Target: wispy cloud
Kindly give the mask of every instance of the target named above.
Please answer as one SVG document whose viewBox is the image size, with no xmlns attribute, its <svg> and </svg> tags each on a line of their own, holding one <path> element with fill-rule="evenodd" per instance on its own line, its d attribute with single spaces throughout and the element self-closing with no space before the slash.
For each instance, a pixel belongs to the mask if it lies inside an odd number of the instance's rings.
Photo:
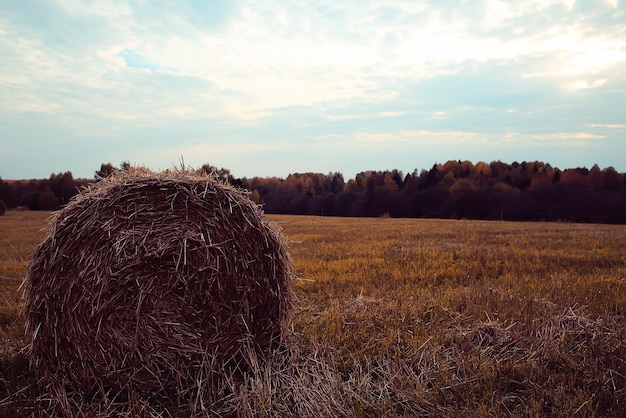
<svg viewBox="0 0 626 418">
<path fill-rule="evenodd" d="M 408 114 L 410 112 L 402 111 L 381 111 L 383 112 L 371 113 L 338 115 L 331 114 L 326 117 L 330 120 L 336 121 L 345 120 L 357 120 L 377 118 L 393 118 L 403 116 Z"/>
<path fill-rule="evenodd" d="M 524 136 L 531 139 L 543 141 L 570 141 L 593 140 L 600 140 L 606 138 L 606 135 L 601 135 L 593 134 L 586 132 L 562 132 L 558 133 L 531 135 Z"/>
<path fill-rule="evenodd" d="M 593 128 L 598 128 L 617 129 L 626 129 L 626 124 L 603 124 L 591 123 L 587 123 L 586 126 Z"/>
<path fill-rule="evenodd" d="M 487 140 L 487 136 L 481 133 L 476 132 L 454 131 L 440 131 L 419 130 L 415 131 L 401 131 L 393 133 L 378 134 L 364 133 L 358 133 L 353 137 L 353 141 L 359 143 L 392 143 L 396 142 L 409 143 L 427 143 L 431 142 L 446 143 L 451 145 L 460 143 L 471 144 L 469 143 L 483 142 Z"/>
<path fill-rule="evenodd" d="M 568 142 L 574 144 L 580 144 L 604 139 L 608 136 L 584 132 L 565 132 L 534 134 L 529 134 L 521 132 L 510 132 L 505 134 L 464 131 L 443 131 L 418 130 L 414 131 L 402 131 L 378 134 L 368 133 L 356 133 L 350 137 L 351 142 L 370 144 L 378 143 L 383 144 L 404 143 L 416 145 L 420 144 L 435 143 L 453 145 L 477 146 L 510 142 L 529 144 L 550 142 L 557 143 Z"/>
</svg>

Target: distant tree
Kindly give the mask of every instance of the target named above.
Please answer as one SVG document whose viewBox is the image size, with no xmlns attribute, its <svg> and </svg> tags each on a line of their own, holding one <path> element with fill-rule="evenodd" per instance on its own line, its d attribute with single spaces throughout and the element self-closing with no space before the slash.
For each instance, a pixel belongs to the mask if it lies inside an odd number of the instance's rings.
<svg viewBox="0 0 626 418">
<path fill-rule="evenodd" d="M 545 187 L 550 186 L 551 182 L 547 174 L 544 172 L 533 177 L 530 184 L 529 188 L 534 189 L 538 187 Z"/>
<path fill-rule="evenodd" d="M 339 172 L 334 172 L 336 173 L 329 173 L 328 177 L 330 178 L 332 174 L 330 189 L 328 190 L 327 191 L 335 195 L 339 194 L 344 189 L 345 185 L 345 183 L 343 175 Z"/>
<path fill-rule="evenodd" d="M 402 217 L 405 211 L 404 206 L 402 203 L 404 196 L 398 189 L 397 183 L 392 182 L 388 184 L 386 183 L 375 188 L 374 199 L 368 202 L 368 216 L 373 216 L 375 217 L 383 215 L 388 215 L 392 217 Z"/>
<path fill-rule="evenodd" d="M 334 216 L 334 207 L 336 196 L 331 193 L 324 193 L 324 194 L 316 196 L 311 203 L 311 207 L 310 214 L 320 216 Z"/>
<path fill-rule="evenodd" d="M 448 217 L 442 211 L 442 209 L 449 198 L 449 191 L 442 187 L 429 187 L 416 193 L 412 196 L 412 200 L 410 204 L 411 217 L 425 217 L 429 218 L 438 217 Z"/>
<path fill-rule="evenodd" d="M 59 201 L 55 195 L 52 191 L 48 189 L 41 192 L 38 199 L 37 205 L 39 210 L 57 210 L 59 207 Z"/>
<path fill-rule="evenodd" d="M 418 182 L 418 178 L 415 170 L 413 173 L 409 174 L 406 175 L 403 181 L 403 186 L 402 190 L 403 194 L 408 195 L 410 195 L 418 191 L 419 184 Z"/>
<path fill-rule="evenodd" d="M 355 179 L 350 179 L 346 185 L 345 186 L 344 191 L 350 191 L 359 192 L 364 190 L 364 188 L 358 183 L 360 182 Z"/>
<path fill-rule="evenodd" d="M 346 215 L 350 217 L 364 217 L 368 216 L 368 203 L 366 198 L 360 198 L 353 203 L 348 210 Z"/>
<path fill-rule="evenodd" d="M 295 197 L 290 201 L 288 209 L 288 214 L 303 215 L 308 215 L 310 207 L 311 201 L 311 197 L 306 194 L 302 194 Z"/>
<path fill-rule="evenodd" d="M 290 190 L 280 189 L 263 195 L 264 207 L 265 213 L 276 214 L 289 214 L 291 210 L 296 208 L 295 203 L 292 207 L 292 201 L 301 195 L 297 194 Z"/>
<path fill-rule="evenodd" d="M 492 178 L 497 180 L 502 181 L 503 177 L 508 174 L 509 180 L 507 183 L 510 183 L 510 178 L 511 166 L 508 165 L 498 160 L 499 161 L 494 161 L 489 164 L 492 174 Z"/>
<path fill-rule="evenodd" d="M 0 200 L 2 200 L 8 209 L 16 208 L 17 203 L 17 196 L 14 187 L 10 184 L 4 181 L 0 177 Z"/>
<path fill-rule="evenodd" d="M 589 176 L 589 171 L 585 169 L 567 169 L 561 174 L 560 183 L 580 188 L 591 188 L 591 179 Z"/>
<path fill-rule="evenodd" d="M 104 178 L 109 176 L 118 170 L 109 162 L 110 163 L 105 163 L 101 164 L 100 170 L 97 170 L 95 174 L 95 178 L 98 179 Z"/>
<path fill-rule="evenodd" d="M 256 189 L 252 191 L 249 196 L 252 201 L 258 204 L 262 204 L 263 202 L 263 201 L 258 190 L 257 191 Z"/>
<path fill-rule="evenodd" d="M 474 177 L 476 173 L 476 169 L 473 163 L 467 160 L 464 160 L 460 165 L 460 173 L 459 177 L 464 178 L 469 178 Z"/>
<path fill-rule="evenodd" d="M 403 175 L 402 171 L 399 171 L 395 169 L 391 171 L 391 177 L 394 182 L 397 186 L 397 189 L 400 190 L 404 187 L 404 182 Z"/>
<path fill-rule="evenodd" d="M 451 176 L 456 178 L 461 177 L 461 161 L 459 160 L 450 160 L 445 163 L 444 163 L 440 169 L 440 171 L 442 171 L 447 174 L 450 173 L 453 175 Z"/>
<path fill-rule="evenodd" d="M 517 216 L 516 212 L 519 207 L 519 201 L 521 194 L 519 190 L 513 188 L 510 184 L 503 182 L 497 182 L 494 186 L 487 190 L 486 194 L 482 198 L 480 203 L 486 207 L 485 217 L 489 219 L 510 220 Z"/>
<path fill-rule="evenodd" d="M 475 187 L 473 183 L 466 178 L 458 178 L 450 188 L 451 197 L 448 202 L 449 208 L 454 217 L 465 218 L 469 218 L 476 217 L 475 213 L 479 212 L 476 209 L 478 201 L 475 191 Z"/>
<path fill-rule="evenodd" d="M 51 174 L 50 179 L 50 190 L 54 193 L 58 200 L 62 205 L 68 203 L 70 199 L 78 193 L 78 190 L 72 174 L 70 171 L 64 172 L 66 173 Z"/>
<path fill-rule="evenodd" d="M 285 187 L 299 194 L 304 194 L 311 198 L 323 193 L 325 190 L 325 186 L 327 182 L 327 176 L 320 173 L 293 173 L 288 176 L 283 183 Z"/>
<path fill-rule="evenodd" d="M 357 201 L 363 196 L 363 192 L 359 192 L 347 187 L 343 191 L 336 196 L 335 200 L 334 211 L 336 216 L 349 216 L 350 209 L 354 204 Z M 357 183 L 353 180 L 350 180 L 349 183 L 354 181 L 354 185 Z"/>
<path fill-rule="evenodd" d="M 491 178 L 492 176 L 491 166 L 481 161 L 475 165 L 475 169 L 476 169 L 478 175 L 487 178 Z"/>
<path fill-rule="evenodd" d="M 476 188 L 473 183 L 469 180 L 465 178 L 458 178 L 450 188 L 450 193 L 455 194 L 465 194 L 469 193 L 474 192 Z"/>
<path fill-rule="evenodd" d="M 399 190 L 402 184 L 402 179 L 398 179 L 398 175 L 397 170 L 395 174 L 388 172 L 384 173 L 383 178 L 383 184 L 388 187 L 394 190 Z"/>
<path fill-rule="evenodd" d="M 248 190 L 257 190 L 262 200 L 268 195 L 282 189 L 282 180 L 276 177 L 268 178 L 255 177 L 251 179 L 244 178 L 240 182 L 240 186 Z"/>
<path fill-rule="evenodd" d="M 437 186 L 440 176 L 440 172 L 439 167 L 436 163 L 429 171 L 422 170 L 419 177 L 418 185 L 418 189 L 421 190 L 431 187 Z"/>
<path fill-rule="evenodd" d="M 106 163 L 102 163 L 100 169 L 95 172 L 95 179 L 98 180 L 109 176 L 119 171 L 126 171 L 133 167 L 129 161 L 124 161 L 120 164 L 119 168 L 112 165 L 110 162 Z"/>
<path fill-rule="evenodd" d="M 377 187 L 379 183 L 378 176 L 374 173 L 373 175 L 370 171 L 365 174 L 366 176 L 366 185 L 367 199 L 370 203 L 374 200 L 375 196 L 375 192 Z"/>
<path fill-rule="evenodd" d="M 59 205 L 59 201 L 53 192 L 49 189 L 44 189 L 46 190 L 29 192 L 24 195 L 20 203 L 20 206 L 27 206 L 31 210 L 44 210 L 49 211 L 58 209 Z"/>
<path fill-rule="evenodd" d="M 215 175 L 219 179 L 231 184 L 235 184 L 235 177 L 231 174 L 230 170 L 222 167 L 218 169 L 217 167 L 210 164 L 204 164 L 200 169 L 201 173 L 202 171 L 208 174 Z"/>
<path fill-rule="evenodd" d="M 366 190 L 367 186 L 367 174 L 362 172 L 362 173 L 357 174 L 354 179 L 357 185 L 359 190 Z"/>
<path fill-rule="evenodd" d="M 622 176 L 612 167 L 607 167 L 603 172 L 603 188 L 607 190 L 613 190 L 613 191 L 621 189 L 623 187 Z"/>
<path fill-rule="evenodd" d="M 454 171 L 451 170 L 446 172 L 446 173 L 441 180 L 441 184 L 446 188 L 450 188 L 455 182 L 455 178 Z"/>
</svg>

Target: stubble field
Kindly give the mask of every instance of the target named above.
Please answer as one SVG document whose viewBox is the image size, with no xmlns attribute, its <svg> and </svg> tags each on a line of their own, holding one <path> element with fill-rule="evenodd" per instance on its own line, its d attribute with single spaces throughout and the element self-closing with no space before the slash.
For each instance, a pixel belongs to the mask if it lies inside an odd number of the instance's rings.
<svg viewBox="0 0 626 418">
<path fill-rule="evenodd" d="M 298 277 L 295 288 L 297 298 L 293 321 L 296 369 L 302 385 L 279 385 L 260 396 L 248 393 L 246 415 L 270 415 L 282 410 L 275 404 L 295 402 L 299 397 L 284 392 L 305 388 L 321 404 L 309 410 L 311 415 L 360 416 L 411 416 L 422 415 L 459 416 L 621 416 L 626 402 L 626 226 L 433 220 L 338 218 L 271 216 L 288 238 Z M 30 256 L 40 240 L 48 213 L 9 212 L 0 219 L 0 411 L 28 411 L 32 380 L 22 348 L 28 343 L 23 334 L 22 301 L 18 288 Z"/>
</svg>

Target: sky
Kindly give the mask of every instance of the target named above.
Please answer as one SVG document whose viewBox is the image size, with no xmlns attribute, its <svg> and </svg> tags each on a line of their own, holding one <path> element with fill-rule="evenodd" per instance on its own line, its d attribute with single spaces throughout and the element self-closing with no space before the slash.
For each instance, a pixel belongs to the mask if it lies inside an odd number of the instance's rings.
<svg viewBox="0 0 626 418">
<path fill-rule="evenodd" d="M 75 177 L 91 178 L 102 163 L 142 165 L 157 171 L 183 165 L 197 168 L 205 164 L 228 168 L 235 177 L 285 177 L 294 172 L 341 172 L 347 180 L 360 171 L 395 169 L 408 173 L 452 160 L 520 162 L 541 160 L 561 169 L 598 165 L 626 172 L 626 0 L 536 0 L 514 1 L 480 0 L 342 0 L 296 1 L 274 0 L 6 0 L 0 2 L 0 176 L 4 179 L 48 178 L 51 173 L 71 171 Z"/>
</svg>

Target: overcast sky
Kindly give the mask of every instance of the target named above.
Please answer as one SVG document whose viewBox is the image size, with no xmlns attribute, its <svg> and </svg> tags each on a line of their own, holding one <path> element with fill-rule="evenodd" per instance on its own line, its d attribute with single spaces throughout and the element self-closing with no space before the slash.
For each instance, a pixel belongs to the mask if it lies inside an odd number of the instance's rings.
<svg viewBox="0 0 626 418">
<path fill-rule="evenodd" d="M 52 173 L 70 171 L 77 177 L 91 177 L 101 163 L 127 161 L 157 170 L 179 165 L 181 155 L 187 165 L 198 167 L 205 163 L 230 169 L 236 177 L 269 176 L 287 177 L 288 173 L 341 171 L 347 179 L 364 170 L 400 169 L 406 173 L 450 160 L 491 161 L 545 161 L 561 169 L 596 164 L 626 172 L 626 2 L 622 0 L 427 1 L 409 0 L 282 1 L 278 0 L 127 0 L 109 1 L 53 0 L 0 1 L 0 177 L 7 179 L 46 178 Z"/>
</svg>

